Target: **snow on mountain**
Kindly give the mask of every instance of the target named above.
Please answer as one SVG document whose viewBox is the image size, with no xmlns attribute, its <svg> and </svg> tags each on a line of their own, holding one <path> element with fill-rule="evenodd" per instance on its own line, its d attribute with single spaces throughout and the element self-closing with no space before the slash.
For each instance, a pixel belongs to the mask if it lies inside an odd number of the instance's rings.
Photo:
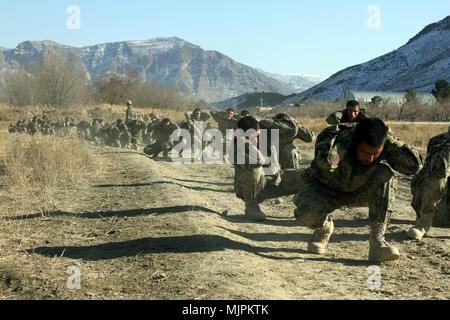
<svg viewBox="0 0 450 320">
<path fill-rule="evenodd" d="M 315 75 L 305 74 L 287 74 L 285 75 L 266 72 L 256 67 L 256 70 L 271 78 L 275 79 L 279 81 L 285 85 L 286 89 L 292 92 L 296 93 L 300 93 L 320 83 L 326 79 L 325 77 L 320 77 Z"/>
<path fill-rule="evenodd" d="M 321 100 L 331 100 L 338 99 L 344 90 L 379 91 L 405 91 L 412 88 L 419 92 L 425 92 L 430 93 L 436 81 L 440 79 L 450 80 L 450 15 L 437 23 L 430 24 L 403 46 L 396 50 L 365 63 L 350 67 L 336 73 L 326 80 L 304 92 L 285 100 L 282 104 L 296 102 L 306 98 Z"/>
<path fill-rule="evenodd" d="M 216 51 L 209 51 L 176 37 L 170 38 L 158 38 L 142 41 L 131 41 L 108 43 L 79 48 L 62 45 L 51 41 L 25 41 L 12 50 L 0 52 L 0 72 L 5 68 L 13 68 L 17 64 L 25 68 L 42 60 L 42 55 L 49 49 L 70 56 L 85 69 L 91 82 L 100 75 L 124 75 L 133 73 L 149 80 L 151 79 L 162 85 L 174 87 L 185 93 L 208 102 L 220 101 L 251 92 L 257 87 L 261 90 L 283 94 L 291 93 L 278 81 L 268 77 L 245 65 L 239 63 Z"/>
</svg>

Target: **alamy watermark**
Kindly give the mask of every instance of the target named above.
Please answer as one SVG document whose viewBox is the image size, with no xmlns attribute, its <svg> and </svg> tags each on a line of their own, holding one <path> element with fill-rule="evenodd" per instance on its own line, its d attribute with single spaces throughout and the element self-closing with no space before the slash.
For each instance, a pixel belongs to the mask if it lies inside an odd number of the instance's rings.
<svg viewBox="0 0 450 320">
<path fill-rule="evenodd" d="M 67 267 L 67 269 L 66 273 L 70 275 L 67 280 L 67 288 L 70 290 L 80 290 L 81 288 L 81 271 L 79 267 L 75 265 L 72 265 Z"/>
<path fill-rule="evenodd" d="M 265 129 L 259 130 L 259 134 L 255 130 L 251 129 L 245 132 L 241 129 L 233 130 L 232 129 L 226 130 L 225 138 L 219 129 L 209 129 L 203 132 L 203 125 L 202 121 L 194 121 L 194 132 L 193 136 L 187 129 L 178 129 L 173 132 L 171 136 L 172 141 L 176 142 L 181 140 L 172 150 L 170 155 L 172 162 L 182 164 L 192 163 L 192 155 L 196 164 L 204 163 L 209 164 L 248 164 L 253 165 L 260 164 L 264 165 L 263 170 L 266 175 L 272 175 L 276 173 L 279 167 L 279 129 L 270 130 L 270 148 L 268 148 L 268 142 L 269 132 Z M 210 143 L 207 147 L 203 149 L 203 143 Z M 244 146 L 247 139 L 249 147 Z"/>
<path fill-rule="evenodd" d="M 367 20 L 366 23 L 367 28 L 373 30 L 377 30 L 381 29 L 381 9 L 379 6 L 375 5 L 371 5 L 367 8 L 366 12 L 370 15 Z"/>
<path fill-rule="evenodd" d="M 79 6 L 75 5 L 71 5 L 67 8 L 66 12 L 70 15 L 66 23 L 68 29 L 71 30 L 77 30 L 81 29 L 81 10 Z"/>
<path fill-rule="evenodd" d="M 366 284 L 367 288 L 371 291 L 377 291 L 381 290 L 382 283 L 381 282 L 381 278 L 382 278 L 381 274 L 381 270 L 379 266 L 375 265 L 372 265 L 367 268 L 367 273 L 369 276 L 366 282 Z"/>
</svg>

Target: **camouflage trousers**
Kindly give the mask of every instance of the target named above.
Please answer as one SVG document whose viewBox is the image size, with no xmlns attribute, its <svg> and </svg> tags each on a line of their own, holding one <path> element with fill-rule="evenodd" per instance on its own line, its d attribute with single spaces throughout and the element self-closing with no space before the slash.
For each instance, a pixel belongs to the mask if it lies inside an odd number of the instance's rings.
<svg viewBox="0 0 450 320">
<path fill-rule="evenodd" d="M 159 154 L 159 153 L 163 152 L 165 156 L 168 156 L 168 153 L 173 149 L 174 145 L 172 141 L 161 141 L 150 145 L 144 148 L 143 152 L 148 155 L 156 158 Z"/>
<path fill-rule="evenodd" d="M 450 227 L 450 189 L 449 185 L 450 181 L 449 177 L 440 178 L 436 177 L 430 172 L 422 170 L 412 179 L 411 186 L 411 191 L 413 196 L 411 204 L 419 218 L 424 213 L 433 214 L 433 227 Z"/>
<path fill-rule="evenodd" d="M 309 169 L 289 169 L 280 171 L 275 175 L 268 176 L 264 175 L 262 167 L 250 169 L 251 168 L 239 168 L 235 167 L 235 191 L 238 198 L 244 201 L 246 205 L 252 205 L 261 203 L 266 200 L 296 194 L 305 188 L 307 184 L 309 175 Z"/>
<path fill-rule="evenodd" d="M 279 159 L 280 165 L 282 170 L 289 169 L 299 169 L 300 167 L 301 155 L 299 149 L 291 143 L 290 143 L 283 146 L 280 146 L 280 154 Z"/>
<path fill-rule="evenodd" d="M 389 223 L 393 200 L 394 200 L 397 182 L 393 171 L 388 165 L 380 164 L 373 177 L 367 184 L 355 191 L 351 192 L 346 192 L 335 190 L 320 182 L 316 181 L 308 184 L 304 190 L 297 195 L 294 201 L 297 207 L 294 214 L 299 224 L 314 229 L 322 227 L 330 214 L 335 210 L 344 206 L 353 207 L 369 207 L 369 218 L 370 222 L 379 222 L 385 224 Z"/>
</svg>

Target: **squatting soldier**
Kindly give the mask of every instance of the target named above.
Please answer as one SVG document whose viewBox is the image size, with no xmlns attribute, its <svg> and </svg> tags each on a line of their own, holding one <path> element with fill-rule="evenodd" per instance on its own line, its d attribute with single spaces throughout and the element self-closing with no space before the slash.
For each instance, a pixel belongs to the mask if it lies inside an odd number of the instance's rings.
<svg viewBox="0 0 450 320">
<path fill-rule="evenodd" d="M 106 144 L 113 147 L 119 147 L 126 148 L 131 140 L 131 136 L 126 125 L 125 125 L 121 119 L 118 119 L 114 125 L 110 127 L 107 131 L 107 142 Z"/>
<path fill-rule="evenodd" d="M 352 100 L 347 103 L 347 106 L 345 110 L 335 112 L 326 118 L 326 122 L 331 125 L 336 125 L 342 123 L 355 122 L 359 122 L 367 118 L 367 116 L 364 109 L 360 109 L 360 103 L 354 100 Z"/>
<path fill-rule="evenodd" d="M 238 121 L 237 128 L 250 135 L 248 136 L 239 136 L 240 130 L 237 131 L 233 140 L 234 146 L 234 152 L 233 159 L 229 159 L 234 165 L 235 175 L 234 184 L 236 196 L 245 202 L 245 216 L 250 219 L 256 221 L 264 220 L 265 216 L 259 205 L 262 201 L 272 198 L 276 198 L 295 194 L 302 190 L 306 185 L 307 177 L 306 170 L 297 170 L 291 169 L 280 171 L 277 161 L 272 162 L 259 150 L 258 141 L 260 130 L 260 126 L 258 120 L 251 116 L 247 116 Z M 271 147 L 272 159 L 276 159 L 276 149 Z M 244 161 L 239 162 L 239 153 L 243 153 L 244 157 Z M 267 175 L 265 169 L 270 172 Z"/>
<path fill-rule="evenodd" d="M 218 124 L 218 128 L 221 132 L 224 138 L 226 138 L 226 130 L 229 129 L 235 129 L 238 121 L 240 118 L 235 114 L 233 109 L 230 108 L 225 111 L 210 111 L 211 115 Z"/>
<path fill-rule="evenodd" d="M 55 130 L 54 129 L 48 122 L 44 120 L 42 123 L 41 127 L 39 129 L 42 135 L 53 135 L 55 134 Z"/>
<path fill-rule="evenodd" d="M 427 149 L 427 155 L 423 169 L 414 177 L 411 183 L 411 191 L 413 196 L 412 205 L 417 215 L 417 219 L 414 227 L 409 230 L 408 236 L 413 239 L 420 240 L 430 230 L 431 226 L 440 227 L 450 227 L 450 189 L 449 185 L 450 167 L 450 126 L 447 132 L 436 136 L 430 139 Z"/>
<path fill-rule="evenodd" d="M 201 122 L 205 122 L 211 119 L 211 115 L 205 112 L 203 112 L 198 108 L 196 108 L 189 116 L 189 113 L 185 113 L 185 119 L 187 119 L 180 124 L 180 128 L 185 129 L 189 131 L 191 136 L 191 143 L 194 144 L 194 140 L 198 138 L 195 134 L 195 121 Z M 203 132 L 200 132 L 201 135 L 200 140 L 198 143 L 203 146 L 201 148 L 205 148 L 211 138 L 212 137 L 204 139 L 203 138 Z M 209 122 L 204 129 L 208 129 L 212 127 L 211 126 Z"/>
<path fill-rule="evenodd" d="M 38 131 L 38 127 L 37 116 L 34 116 L 31 121 L 30 120 L 27 126 L 26 125 L 27 132 L 28 134 L 33 135 L 37 133 Z"/>
<path fill-rule="evenodd" d="M 102 129 L 102 119 L 93 119 L 90 123 L 89 128 L 91 140 L 95 143 L 95 144 L 97 147 L 104 138 L 104 133 Z"/>
<path fill-rule="evenodd" d="M 153 157 L 154 158 L 158 157 L 159 153 L 163 152 L 163 156 L 168 159 L 168 153 L 174 148 L 174 144 L 171 138 L 172 133 L 179 128 L 178 126 L 169 119 L 165 118 L 154 123 L 147 128 L 147 132 L 151 133 L 156 142 L 144 148 L 144 153 Z"/>
<path fill-rule="evenodd" d="M 280 149 L 279 161 L 282 169 L 296 169 L 300 168 L 301 153 L 294 144 L 294 139 L 298 138 L 303 141 L 309 143 L 313 141 L 315 136 L 313 132 L 302 125 L 286 113 L 280 113 L 271 119 L 263 120 L 260 121 L 260 125 L 261 129 L 268 129 L 268 139 L 270 139 L 271 130 L 279 130 L 279 151 Z"/>
<path fill-rule="evenodd" d="M 138 150 L 138 144 L 141 145 L 142 143 L 142 134 L 146 127 L 145 123 L 137 119 L 133 119 L 128 125 L 128 128 L 131 135 L 131 145 L 134 150 Z"/>
<path fill-rule="evenodd" d="M 381 262 L 399 259 L 399 250 L 386 242 L 384 236 L 389 221 L 396 188 L 396 178 L 393 170 L 409 176 L 416 174 L 422 168 L 422 160 L 420 154 L 414 149 L 396 139 L 388 133 L 388 127 L 378 118 L 369 118 L 361 121 L 356 126 L 348 125 L 331 126 L 322 131 L 316 140 L 315 157 L 311 165 L 312 182 L 307 185 L 305 189 L 296 196 L 295 203 L 298 207 L 295 211 L 295 216 L 299 224 L 315 230 L 308 245 L 308 251 L 321 254 L 326 252 L 329 239 L 334 229 L 333 221 L 329 216 L 333 211 L 344 206 L 353 207 L 368 206 L 370 223 L 369 258 L 370 262 Z M 384 159 L 388 164 L 381 163 Z"/>
</svg>

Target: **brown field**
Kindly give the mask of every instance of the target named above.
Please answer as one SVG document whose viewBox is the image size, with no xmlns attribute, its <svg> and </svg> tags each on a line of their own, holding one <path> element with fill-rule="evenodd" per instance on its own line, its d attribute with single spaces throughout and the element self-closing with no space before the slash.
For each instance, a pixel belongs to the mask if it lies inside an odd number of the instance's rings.
<svg viewBox="0 0 450 320">
<path fill-rule="evenodd" d="M 397 261 L 380 265 L 382 288 L 374 291 L 368 290 L 368 229 L 366 208 L 337 210 L 333 215 L 336 229 L 331 239 L 328 253 L 322 256 L 307 253 L 306 248 L 312 230 L 298 226 L 293 217 L 294 206 L 289 198 L 265 202 L 262 206 L 269 219 L 261 223 L 248 222 L 243 216 L 244 204 L 233 194 L 233 168 L 228 165 L 179 165 L 158 159 L 153 160 L 136 151 L 94 146 L 69 139 L 56 138 L 15 136 L 0 131 L 0 299 L 200 299 L 298 300 L 309 299 L 450 299 L 449 229 L 434 228 L 426 238 L 418 242 L 407 240 L 406 233 L 416 217 L 410 203 L 409 177 L 398 175 L 399 187 L 387 239 L 401 250 L 401 258 Z M 448 129 L 445 125 L 405 125 L 390 126 L 398 138 L 416 147 L 424 154 L 429 138 Z M 82 120 L 88 119 L 86 110 L 91 109 L 108 121 L 124 118 L 125 106 L 103 106 L 70 110 L 70 116 Z M 39 108 L 14 109 L 0 105 L 0 121 L 4 124 L 42 112 Z M 317 134 L 327 125 L 323 119 L 298 117 L 299 121 Z M 70 265 L 80 269 L 80 289 L 71 289 L 68 285 Z M 313 144 L 299 143 L 303 156 L 302 166 L 307 167 L 313 156 Z M 178 120 L 183 119 L 183 112 L 154 110 L 158 115 Z M 54 110 L 51 118 L 58 119 L 68 114 L 62 110 Z"/>
</svg>

